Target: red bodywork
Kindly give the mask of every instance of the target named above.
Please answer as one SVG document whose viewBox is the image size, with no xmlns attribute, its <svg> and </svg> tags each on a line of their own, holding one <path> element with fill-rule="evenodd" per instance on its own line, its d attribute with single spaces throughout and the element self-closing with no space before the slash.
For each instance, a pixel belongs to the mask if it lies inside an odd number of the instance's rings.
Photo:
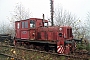
<svg viewBox="0 0 90 60">
<path fill-rule="evenodd" d="M 14 38 L 19 39 L 22 41 L 23 40 L 28 41 L 29 39 L 29 41 L 33 40 L 34 41 L 49 42 L 49 44 L 56 44 L 57 46 L 57 52 L 60 53 L 66 53 L 70 51 L 68 48 L 65 47 L 69 45 L 66 44 L 65 46 L 65 41 L 69 41 L 72 40 L 73 36 L 72 35 L 72 28 L 68 26 L 60 26 L 62 27 L 58 26 L 50 26 L 52 27 L 48 26 L 47 25 L 48 25 L 48 21 L 46 20 L 41 19 L 37 18 L 30 18 L 30 19 L 18 21 L 15 22 L 15 27 L 16 37 Z M 46 24 L 46 27 L 45 25 Z"/>
</svg>

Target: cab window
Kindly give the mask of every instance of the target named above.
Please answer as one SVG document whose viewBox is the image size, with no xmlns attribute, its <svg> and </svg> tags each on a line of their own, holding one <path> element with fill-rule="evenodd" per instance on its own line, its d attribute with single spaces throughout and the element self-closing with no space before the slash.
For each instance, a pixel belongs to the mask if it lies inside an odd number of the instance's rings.
<svg viewBox="0 0 90 60">
<path fill-rule="evenodd" d="M 24 22 L 22 22 L 22 28 L 24 28 Z"/>
<path fill-rule="evenodd" d="M 22 28 L 28 28 L 28 22 L 24 21 L 26 22 L 22 22 Z"/>
<path fill-rule="evenodd" d="M 28 22 L 25 22 L 25 28 L 28 28 Z"/>
<path fill-rule="evenodd" d="M 20 23 L 18 23 L 17 26 L 18 30 L 20 27 Z"/>
<path fill-rule="evenodd" d="M 35 21 L 31 20 L 30 21 L 30 28 L 35 28 Z"/>
<path fill-rule="evenodd" d="M 48 23 L 46 21 L 44 24 L 44 27 L 47 27 L 48 25 Z"/>
</svg>

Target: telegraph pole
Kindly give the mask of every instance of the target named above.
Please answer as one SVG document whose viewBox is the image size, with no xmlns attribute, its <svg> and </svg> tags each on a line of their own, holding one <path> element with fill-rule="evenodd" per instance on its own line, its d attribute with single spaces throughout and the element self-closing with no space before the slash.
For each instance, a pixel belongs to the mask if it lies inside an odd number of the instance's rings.
<svg viewBox="0 0 90 60">
<path fill-rule="evenodd" d="M 51 15 L 51 25 L 53 26 L 54 25 L 53 21 L 54 9 L 53 2 L 55 1 L 51 0 L 50 1 L 50 7 L 51 11 L 50 9 Z"/>
</svg>

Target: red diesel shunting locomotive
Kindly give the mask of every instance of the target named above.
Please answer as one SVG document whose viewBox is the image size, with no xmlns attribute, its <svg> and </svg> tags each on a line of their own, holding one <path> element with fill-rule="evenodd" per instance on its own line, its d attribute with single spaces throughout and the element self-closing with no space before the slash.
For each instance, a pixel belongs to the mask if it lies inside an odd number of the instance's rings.
<svg viewBox="0 0 90 60">
<path fill-rule="evenodd" d="M 74 51 L 75 47 L 75 43 L 73 39 L 72 30 L 72 28 L 68 26 L 60 26 L 62 27 L 58 26 L 48 26 L 48 20 L 41 19 L 37 18 L 30 18 L 30 19 L 18 21 L 15 22 L 15 33 L 16 33 L 14 42 L 16 46 L 17 44 L 27 46 L 29 46 L 27 47 L 41 50 L 50 51 L 54 51 L 58 53 L 64 54 L 68 54 L 73 51 Z"/>
</svg>

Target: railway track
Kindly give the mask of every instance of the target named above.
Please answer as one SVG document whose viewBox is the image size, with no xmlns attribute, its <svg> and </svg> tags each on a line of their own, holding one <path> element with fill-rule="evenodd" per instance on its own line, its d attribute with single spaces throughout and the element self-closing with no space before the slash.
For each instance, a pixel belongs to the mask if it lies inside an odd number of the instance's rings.
<svg viewBox="0 0 90 60">
<path fill-rule="evenodd" d="M 17 60 L 22 60 L 18 58 L 8 54 L 2 53 L 0 53 L 0 55 L 6 56 L 10 58 L 12 60 L 12 59 Z"/>
<path fill-rule="evenodd" d="M 71 60 L 89 60 L 90 59 L 90 55 L 89 55 L 86 53 L 78 54 L 81 52 L 76 52 L 73 54 L 68 55 L 55 53 L 43 51 L 41 51 L 33 49 L 29 49 L 22 47 L 11 46 L 7 45 L 9 46 L 0 46 L 1 47 L 13 48 L 14 49 L 23 50 L 35 52 L 42 53 L 48 55 L 48 54 L 59 57 L 60 56 L 64 56 L 66 58 L 64 59 Z M 17 60 L 22 60 L 22 58 L 21 58 L 7 54 L 5 54 L 5 55 L 13 57 L 19 59 Z M 3 54 L 5 53 L 0 53 Z"/>
</svg>

